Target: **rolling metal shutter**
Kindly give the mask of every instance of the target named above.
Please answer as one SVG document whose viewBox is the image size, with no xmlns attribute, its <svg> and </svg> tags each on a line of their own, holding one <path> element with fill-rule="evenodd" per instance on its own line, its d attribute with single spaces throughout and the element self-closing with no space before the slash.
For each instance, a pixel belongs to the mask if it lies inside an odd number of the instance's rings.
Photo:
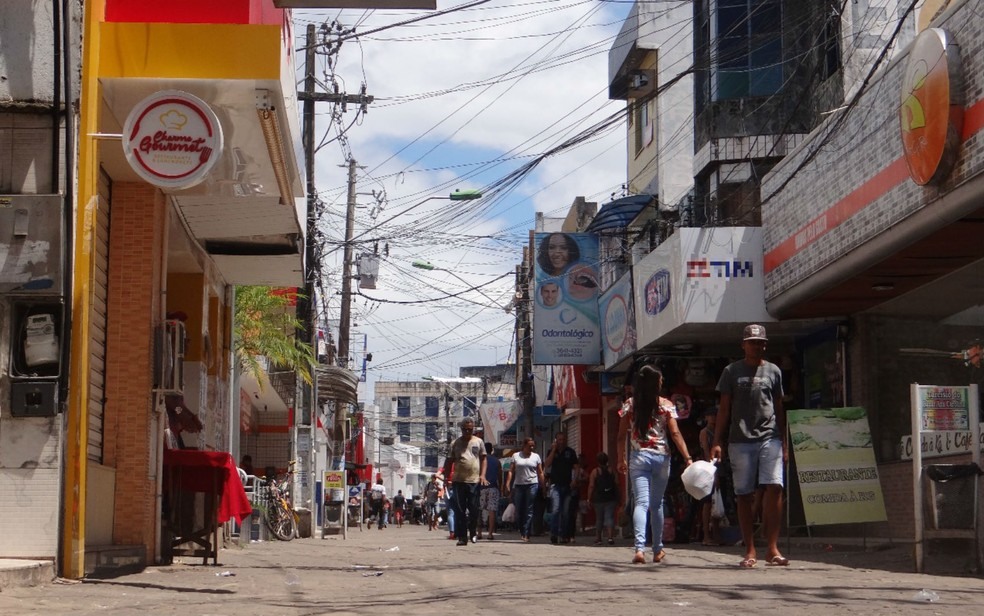
<svg viewBox="0 0 984 616">
<path fill-rule="evenodd" d="M 109 240 L 110 209 L 112 186 L 110 178 L 104 173 L 100 173 L 98 190 L 99 194 L 95 215 L 92 242 L 92 278 L 89 339 L 88 344 L 89 363 L 88 422 L 88 440 L 87 453 L 88 459 L 102 464 L 103 455 L 106 347 Z"/>
</svg>

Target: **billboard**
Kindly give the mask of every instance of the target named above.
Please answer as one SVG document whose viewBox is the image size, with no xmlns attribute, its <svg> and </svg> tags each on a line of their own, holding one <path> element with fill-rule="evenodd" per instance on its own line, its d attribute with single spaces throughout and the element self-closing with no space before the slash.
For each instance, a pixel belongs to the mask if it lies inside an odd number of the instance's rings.
<svg viewBox="0 0 984 616">
<path fill-rule="evenodd" d="M 535 261 L 533 323 L 533 364 L 545 365 L 599 364 L 601 360 L 601 337 L 598 308 L 599 287 L 598 264 L 598 238 L 595 234 L 575 233 L 536 233 L 534 239 L 536 256 Z"/>
<path fill-rule="evenodd" d="M 635 307 L 632 291 L 632 278 L 630 273 L 626 273 L 602 295 L 599 304 L 602 326 L 602 348 L 603 362 L 606 368 L 611 368 L 621 360 L 630 355 L 636 350 L 636 338 Z"/>
<path fill-rule="evenodd" d="M 766 310 L 764 299 L 764 279 L 762 273 L 763 248 L 762 229 L 757 227 L 718 227 L 714 228 L 680 228 L 668 239 L 633 267 L 638 344 L 640 348 L 659 339 L 682 325 L 700 323 L 768 322 L 773 320 Z"/>
</svg>

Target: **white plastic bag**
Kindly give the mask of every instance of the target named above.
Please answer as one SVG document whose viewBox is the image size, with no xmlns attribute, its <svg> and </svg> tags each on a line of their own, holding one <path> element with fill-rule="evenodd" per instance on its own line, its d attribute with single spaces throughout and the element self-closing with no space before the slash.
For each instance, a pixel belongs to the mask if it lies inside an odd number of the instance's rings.
<svg viewBox="0 0 984 616">
<path fill-rule="evenodd" d="M 516 518 L 516 508 L 513 503 L 509 503 L 502 515 L 503 522 L 510 523 L 515 522 Z"/>
<path fill-rule="evenodd" d="M 712 500 L 711 515 L 713 519 L 724 519 L 726 516 L 726 512 L 722 495 L 719 489 L 714 489 Z"/>
<path fill-rule="evenodd" d="M 698 500 L 702 500 L 711 494 L 713 489 L 716 467 L 713 463 L 700 460 L 694 462 L 683 471 L 681 479 L 687 492 L 694 498 Z"/>
</svg>

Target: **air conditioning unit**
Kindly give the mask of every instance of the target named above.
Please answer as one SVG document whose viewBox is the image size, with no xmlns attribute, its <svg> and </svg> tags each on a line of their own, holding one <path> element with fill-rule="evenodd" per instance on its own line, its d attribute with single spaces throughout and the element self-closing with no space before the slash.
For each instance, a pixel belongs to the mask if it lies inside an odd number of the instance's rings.
<svg viewBox="0 0 984 616">
<path fill-rule="evenodd" d="M 178 320 L 166 320 L 157 330 L 155 345 L 155 390 L 167 394 L 183 394 L 184 386 L 183 368 L 185 353 L 185 328 L 184 323 Z"/>
</svg>

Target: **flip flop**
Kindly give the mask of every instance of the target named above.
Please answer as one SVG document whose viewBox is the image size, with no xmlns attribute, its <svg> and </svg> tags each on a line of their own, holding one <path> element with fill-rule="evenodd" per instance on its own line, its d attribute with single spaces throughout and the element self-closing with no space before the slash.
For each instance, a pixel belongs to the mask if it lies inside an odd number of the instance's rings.
<svg viewBox="0 0 984 616">
<path fill-rule="evenodd" d="M 739 562 L 739 567 L 743 569 L 748 569 L 755 568 L 757 564 L 757 560 L 754 558 L 746 558 Z"/>
<path fill-rule="evenodd" d="M 769 566 L 789 566 L 789 559 L 783 556 L 779 555 L 775 555 L 767 560 L 766 565 Z"/>
<path fill-rule="evenodd" d="M 653 558 L 653 562 L 656 563 L 660 563 L 665 559 L 667 555 L 665 551 L 661 549 L 658 553 L 654 554 Z"/>
</svg>

